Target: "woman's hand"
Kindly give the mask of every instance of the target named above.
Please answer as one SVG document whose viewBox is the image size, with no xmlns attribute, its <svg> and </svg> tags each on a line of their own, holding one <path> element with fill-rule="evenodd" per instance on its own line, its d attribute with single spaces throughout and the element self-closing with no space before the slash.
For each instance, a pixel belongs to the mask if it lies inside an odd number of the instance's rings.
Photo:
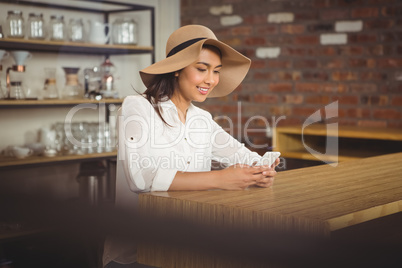
<svg viewBox="0 0 402 268">
<path fill-rule="evenodd" d="M 280 163 L 280 159 L 278 157 L 272 165 L 271 164 L 270 170 L 265 172 L 265 175 L 264 173 L 262 174 L 266 176 L 255 184 L 258 185 L 256 186 L 267 188 L 273 185 L 274 180 L 274 176 L 276 175 L 275 167 Z"/>
<path fill-rule="evenodd" d="M 272 167 L 266 166 L 251 166 L 243 164 L 236 164 L 220 171 L 219 178 L 219 184 L 218 188 L 229 190 L 242 190 L 246 188 L 251 185 L 257 185 L 261 187 L 269 187 L 273 182 L 273 176 L 277 173 Z"/>
</svg>

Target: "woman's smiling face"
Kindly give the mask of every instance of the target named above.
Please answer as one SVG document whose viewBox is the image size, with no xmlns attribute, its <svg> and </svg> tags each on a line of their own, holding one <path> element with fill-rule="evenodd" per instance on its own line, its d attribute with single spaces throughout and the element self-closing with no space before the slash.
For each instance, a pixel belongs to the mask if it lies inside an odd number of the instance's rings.
<svg viewBox="0 0 402 268">
<path fill-rule="evenodd" d="M 179 98 L 189 102 L 194 101 L 199 102 L 203 102 L 214 88 L 219 82 L 220 69 L 222 68 L 221 57 L 219 50 L 213 47 L 204 47 L 201 51 L 199 56 L 196 61 L 175 74 L 177 78 L 177 82 L 174 95 L 179 94 Z"/>
</svg>

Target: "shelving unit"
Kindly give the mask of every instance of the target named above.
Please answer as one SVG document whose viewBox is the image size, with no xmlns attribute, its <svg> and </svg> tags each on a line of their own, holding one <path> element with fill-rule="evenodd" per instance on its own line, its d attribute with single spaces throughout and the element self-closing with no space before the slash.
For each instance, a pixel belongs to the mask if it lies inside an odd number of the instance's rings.
<svg viewBox="0 0 402 268">
<path fill-rule="evenodd" d="M 0 100 L 0 108 L 23 107 L 55 106 L 70 106 L 87 103 L 88 104 L 121 104 L 123 101 L 123 99 L 105 99 L 99 100 L 85 99 L 67 100 L 61 99 L 33 100 L 29 100 Z"/>
<path fill-rule="evenodd" d="M 275 151 L 281 151 L 281 157 L 305 160 L 309 160 L 331 162 L 337 162 L 358 159 L 372 156 L 400 152 L 402 151 L 402 129 L 395 129 L 390 128 L 384 129 L 349 126 L 339 126 L 337 130 L 327 130 L 326 125 L 320 124 L 315 124 L 302 129 L 302 126 L 292 126 L 276 127 L 273 139 L 273 143 L 275 147 Z M 327 137 L 337 139 L 338 147 L 338 155 L 332 155 L 326 154 L 326 141 Z M 319 153 L 315 154 L 310 153 L 306 148 L 310 148 Z"/>
<path fill-rule="evenodd" d="M 111 55 L 134 54 L 153 53 L 153 46 L 147 46 L 124 45 L 104 44 L 80 43 L 53 41 L 33 40 L 19 39 L 5 38 L 0 40 L 0 48 L 7 50 L 28 50 L 34 52 L 59 53 L 85 54 L 96 55 L 104 55 L 106 54 Z"/>
<path fill-rule="evenodd" d="M 13 157 L 0 157 L 0 168 L 22 166 L 26 165 L 41 164 L 53 163 L 58 162 L 79 161 L 91 159 L 92 160 L 99 160 L 111 158 L 115 158 L 117 155 L 117 151 L 111 151 L 113 152 L 96 153 L 92 154 L 76 155 L 64 155 L 52 157 L 38 156 L 32 156 L 25 158 L 21 159 L 17 159 Z"/>
</svg>

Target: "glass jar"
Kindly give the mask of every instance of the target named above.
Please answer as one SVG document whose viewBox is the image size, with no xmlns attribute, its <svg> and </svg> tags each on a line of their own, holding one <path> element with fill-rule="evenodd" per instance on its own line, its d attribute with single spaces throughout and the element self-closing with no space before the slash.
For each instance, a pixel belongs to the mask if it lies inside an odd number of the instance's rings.
<svg viewBox="0 0 402 268">
<path fill-rule="evenodd" d="M 44 86 L 44 91 L 43 98 L 46 99 L 57 99 L 58 97 L 58 92 L 56 84 L 56 68 L 46 68 L 44 69 L 46 76 Z"/>
<path fill-rule="evenodd" d="M 65 29 L 64 16 L 52 15 L 50 21 L 49 25 L 50 31 L 50 38 L 51 40 L 60 41 L 64 41 L 65 39 Z"/>
<path fill-rule="evenodd" d="M 76 42 L 83 42 L 84 40 L 84 28 L 82 19 L 70 19 L 68 26 L 68 35 L 69 41 Z"/>
<path fill-rule="evenodd" d="M 62 99 L 82 99 L 84 94 L 83 95 L 83 90 L 79 82 L 78 77 L 78 72 L 80 68 L 72 67 L 63 67 L 66 77 L 66 83 L 64 87 L 61 95 Z"/>
<path fill-rule="evenodd" d="M 14 10 L 12 11 L 8 11 L 7 22 L 7 36 L 13 38 L 23 38 L 25 37 L 25 33 L 24 20 L 22 14 L 24 14 L 20 11 L 18 10 Z"/>
<path fill-rule="evenodd" d="M 35 13 L 31 13 L 29 14 L 28 23 L 28 38 L 31 39 L 45 39 L 45 25 L 44 21 L 43 16 L 42 14 Z"/>
<path fill-rule="evenodd" d="M 113 22 L 112 27 L 112 39 L 114 44 L 137 44 L 137 25 L 134 19 L 130 18 L 118 18 Z"/>
<path fill-rule="evenodd" d="M 22 82 L 20 81 L 11 81 L 10 84 L 10 94 L 9 98 L 12 99 L 25 99 L 25 93 L 22 86 Z"/>
</svg>

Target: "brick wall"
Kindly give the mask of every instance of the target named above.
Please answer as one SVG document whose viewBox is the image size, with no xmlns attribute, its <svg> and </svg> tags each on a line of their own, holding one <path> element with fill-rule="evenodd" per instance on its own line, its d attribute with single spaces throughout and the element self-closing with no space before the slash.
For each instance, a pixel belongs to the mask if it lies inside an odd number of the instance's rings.
<svg viewBox="0 0 402 268">
<path fill-rule="evenodd" d="M 265 143 L 265 133 L 256 129 L 263 129 L 268 122 L 272 127 L 274 120 L 279 120 L 279 125 L 302 124 L 309 115 L 333 102 L 338 100 L 338 123 L 346 125 L 384 127 L 402 127 L 402 1 L 397 0 L 209 0 L 181 0 L 181 25 L 194 24 L 205 25 L 213 30 L 218 38 L 252 59 L 251 69 L 243 83 L 229 96 L 217 99 L 210 99 L 200 105 L 216 116 L 228 116 L 234 124 L 230 125 L 227 119 L 221 118 L 220 123 L 232 131 L 237 138 L 244 137 L 244 126 L 248 122 L 252 128 L 253 143 Z"/>
</svg>

